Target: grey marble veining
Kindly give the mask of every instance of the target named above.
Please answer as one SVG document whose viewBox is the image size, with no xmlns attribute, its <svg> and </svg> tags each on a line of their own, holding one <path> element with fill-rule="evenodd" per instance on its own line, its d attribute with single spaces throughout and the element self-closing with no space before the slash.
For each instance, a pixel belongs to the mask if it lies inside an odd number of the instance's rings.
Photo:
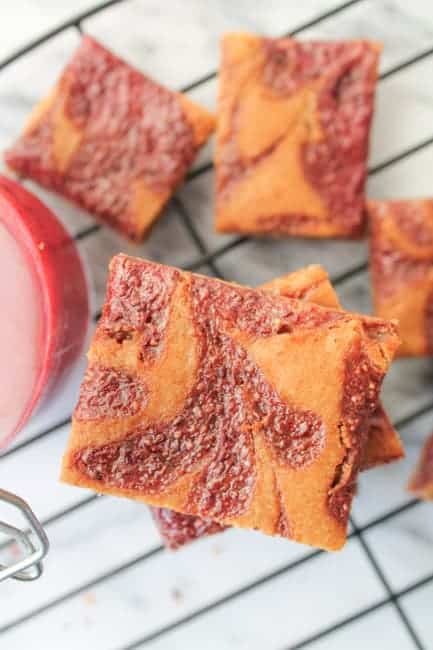
<svg viewBox="0 0 433 650">
<path fill-rule="evenodd" d="M 39 37 L 44 33 L 55 28 L 61 23 L 70 19 L 76 15 L 93 7 L 95 3 L 91 0 L 75 0 L 71 2 L 66 2 L 62 0 L 12 0 L 3 0 L 1 4 L 1 14 L 0 63 L 20 48 L 24 47 L 31 41 Z"/>
<path fill-rule="evenodd" d="M 421 636 L 428 644 L 432 638 L 433 630 L 431 611 L 431 605 L 433 598 L 433 585 L 430 584 L 405 596 L 402 600 L 403 605 L 414 623 Z"/>
<path fill-rule="evenodd" d="M 328 637 L 311 644 L 311 650 L 356 650 L 363 650 L 380 646 L 381 650 L 413 650 L 413 642 L 410 638 L 401 620 L 391 605 L 376 611 L 366 618 L 361 618 L 348 628 L 343 628 L 332 633 L 332 646 Z M 392 629 L 392 634 L 388 633 Z"/>
</svg>

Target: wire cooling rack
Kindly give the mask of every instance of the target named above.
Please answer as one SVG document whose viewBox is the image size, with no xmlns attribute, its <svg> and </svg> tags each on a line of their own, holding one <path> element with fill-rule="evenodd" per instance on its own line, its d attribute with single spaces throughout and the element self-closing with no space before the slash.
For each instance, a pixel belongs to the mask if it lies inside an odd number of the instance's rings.
<svg viewBox="0 0 433 650">
<path fill-rule="evenodd" d="M 382 585 L 384 596 L 321 629 L 291 645 L 286 645 L 287 650 L 316 646 L 316 642 L 328 640 L 328 644 L 319 647 L 333 647 L 333 634 L 371 616 L 374 612 L 391 607 L 406 630 L 411 646 L 420 649 L 433 647 L 433 638 L 422 641 L 406 607 L 404 598 L 433 583 L 433 573 L 411 582 L 402 588 L 393 587 L 368 535 L 370 531 L 378 529 L 402 514 L 420 507 L 420 502 L 412 498 L 359 526 L 352 517 L 350 538 L 358 540 L 366 559 Z M 167 646 L 161 645 L 157 647 L 185 647 L 177 644 L 173 633 L 218 609 L 233 603 L 279 578 L 296 570 L 324 554 L 320 550 L 308 551 L 289 562 L 197 608 L 118 647 L 118 650 L 129 650 L 143 648 L 165 638 L 170 639 Z M 206 269 L 215 276 L 223 278 L 219 262 L 227 253 L 239 251 L 250 241 L 248 237 L 238 237 L 217 246 L 209 246 L 197 225 L 198 216 L 191 213 L 184 198 L 189 184 L 212 170 L 212 164 L 205 164 L 195 168 L 188 176 L 183 193 L 174 198 L 171 206 L 193 243 L 197 255 L 182 267 L 191 270 Z M 129 570 L 152 562 L 157 556 L 165 553 L 163 546 L 158 545 L 80 584 L 65 592 L 59 589 L 59 594 L 40 605 L 29 609 L 15 618 L 2 624 L 0 615 L 0 635 L 4 635 L 4 641 L 0 640 L 1 647 L 8 648 L 8 634 L 21 626 L 47 614 L 81 594 L 85 594 Z M 129 0 L 110 0 L 74 17 L 29 43 L 0 62 L 0 72 L 66 30 L 75 29 L 82 33 L 84 21 L 116 4 L 125 3 Z M 19 442 L 0 457 L 0 464 L 20 455 L 26 450 L 52 435 L 70 422 L 69 416 Z M 432 135 L 369 169 L 370 178 L 410 158 L 433 144 L 433 125 Z M 293 36 L 332 20 L 341 13 L 348 11 L 356 5 L 362 4 L 363 0 L 351 0 L 320 14 L 287 33 Z M 83 511 L 99 499 L 92 494 L 46 518 L 43 523 L 48 533 L 53 525 L 66 519 L 79 511 Z M 381 82 L 433 56 L 433 47 L 428 47 L 387 70 L 379 76 Z M 361 261 L 333 275 L 332 281 L 337 290 L 342 288 L 347 282 L 362 275 L 367 269 L 367 261 Z M 433 400 L 413 409 L 409 414 L 394 423 L 398 429 L 406 428 L 433 409 Z M 95 236 L 104 227 L 92 224 L 76 233 L 75 238 L 79 243 Z M 184 92 L 195 91 L 218 75 L 213 71 L 180 89 Z M 41 646 L 45 647 L 44 638 L 39 637 Z M 200 647 L 204 647 L 207 641 L 204 637 Z M 98 312 L 94 317 L 95 323 L 99 316 Z M 267 624 L 273 625 L 269 618 Z"/>
</svg>

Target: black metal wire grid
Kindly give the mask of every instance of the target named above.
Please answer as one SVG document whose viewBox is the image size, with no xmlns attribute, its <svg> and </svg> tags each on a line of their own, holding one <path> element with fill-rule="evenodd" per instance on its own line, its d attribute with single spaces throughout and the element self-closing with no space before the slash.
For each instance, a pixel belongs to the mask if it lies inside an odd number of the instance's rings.
<svg viewBox="0 0 433 650">
<path fill-rule="evenodd" d="M 414 647 L 420 650 L 427 650 L 427 647 L 419 637 L 402 602 L 403 597 L 433 583 L 433 573 L 411 583 L 402 589 L 394 590 L 387 579 L 372 547 L 364 535 L 369 531 L 419 506 L 420 502 L 415 498 L 390 510 L 360 526 L 351 517 L 352 531 L 348 537 L 358 539 L 368 561 L 384 589 L 386 596 L 293 645 L 287 646 L 283 650 L 300 650 L 321 639 L 330 638 L 333 633 L 387 606 L 392 606 L 406 629 Z M 212 611 L 229 603 L 287 573 L 291 572 L 323 555 L 323 551 L 313 549 L 299 558 L 251 582 L 173 622 L 139 638 L 117 650 L 132 650 L 142 648 L 148 643 L 162 637 Z M 140 564 L 164 552 L 164 546 L 158 545 L 127 562 L 123 563 L 9 622 L 0 626 L 1 635 L 57 607 L 71 599 Z M 216 277 L 223 278 L 218 266 L 218 259 L 228 252 L 244 245 L 250 238 L 245 236 L 239 237 L 213 250 L 209 250 L 196 228 L 192 217 L 178 197 L 173 197 L 172 205 L 195 245 L 198 256 L 185 265 L 184 269 L 193 271 L 207 266 Z M 0 71 L 64 31 L 74 28 L 81 34 L 83 21 L 111 7 L 129 0 L 108 0 L 68 20 L 19 49 L 0 62 Z M 332 18 L 365 0 L 348 0 L 302 24 L 283 35 L 296 36 L 306 30 Z M 433 145 L 433 135 L 370 169 L 368 173 L 370 177 Z M 70 416 L 18 444 L 3 453 L 0 461 L 18 453 L 70 423 Z M 62 509 L 42 522 L 46 528 L 93 503 L 101 497 L 93 494 L 66 508 Z M 433 55 L 433 47 L 430 47 L 380 74 L 380 82 Z M 330 278 L 336 288 L 366 271 L 369 266 L 366 261 Z M 424 415 L 433 411 L 433 400 L 394 423 L 397 429 L 405 427 Z M 217 71 L 212 71 L 178 90 L 185 92 L 193 90 L 217 77 Z M 77 233 L 74 238 L 78 241 L 94 236 L 102 227 L 98 223 Z M 186 184 L 211 170 L 213 165 L 209 163 L 194 169 L 186 178 Z M 93 320 L 98 321 L 100 313 L 96 313 Z"/>
</svg>

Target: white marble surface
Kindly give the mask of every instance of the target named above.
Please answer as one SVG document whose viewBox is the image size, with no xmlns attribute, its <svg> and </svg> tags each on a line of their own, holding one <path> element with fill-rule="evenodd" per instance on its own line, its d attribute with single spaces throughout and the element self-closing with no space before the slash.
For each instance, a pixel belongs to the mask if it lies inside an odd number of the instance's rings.
<svg viewBox="0 0 433 650">
<path fill-rule="evenodd" d="M 315 554 L 307 548 L 244 531 L 233 531 L 201 541 L 174 555 L 161 550 L 158 536 L 144 506 L 105 497 L 89 500 L 90 494 L 58 483 L 59 460 L 68 434 L 68 426 L 56 426 L 70 416 L 82 365 L 59 400 L 30 423 L 0 463 L 0 485 L 27 498 L 46 525 L 52 546 L 43 579 L 29 586 L 10 582 L 0 584 L 0 633 L 0 649 L 23 650 L 31 646 L 43 650 L 121 650 L 138 641 L 136 647 L 157 650 L 264 650 L 290 648 L 313 636 L 326 633 L 306 647 L 318 650 L 408 650 L 416 647 L 356 535 L 338 555 Z M 273 35 L 296 29 L 322 13 L 344 3 L 340 0 L 267 0 L 126 0 L 82 22 L 82 27 L 154 77 L 176 88 L 185 87 L 218 67 L 218 36 L 227 29 L 253 30 Z M 426 435 L 433 429 L 433 410 L 401 429 L 408 453 L 403 463 L 363 474 L 354 508 L 355 524 L 366 528 L 364 537 L 390 586 L 400 595 L 400 604 L 425 649 L 433 648 L 433 620 L 431 615 L 433 563 L 433 504 L 412 505 L 404 487 Z M 46 93 L 79 40 L 79 33 L 72 27 L 2 70 L 1 61 L 31 40 L 69 18 L 98 4 L 97 0 L 76 0 L 72 3 L 50 0 L 2 0 L 0 19 L 0 149 L 13 141 L 34 102 Z M 368 37 L 384 41 L 383 73 L 433 46 L 433 7 L 430 0 L 362 0 L 305 30 L 302 36 L 317 38 Z M 390 76 L 379 83 L 370 160 L 371 170 L 433 136 L 433 55 Z M 219 257 L 216 267 L 226 278 L 254 284 L 310 262 L 322 262 L 334 277 L 367 260 L 366 243 L 289 241 L 276 243 L 257 238 Z M 103 296 L 107 261 L 120 250 L 183 266 L 198 258 L 198 251 L 175 205 L 171 205 L 145 244 L 133 247 L 104 227 L 78 243 L 88 264 L 95 289 L 94 311 L 99 309 Z M 433 362 L 410 359 L 396 363 L 385 386 L 384 399 L 394 419 L 405 417 L 433 401 Z M 368 194 L 378 197 L 432 194 L 433 145 L 370 176 Z M 214 235 L 212 228 L 213 170 L 185 184 L 178 193 L 208 251 L 215 251 L 233 238 Z M 29 184 L 59 215 L 74 235 L 94 224 L 92 216 Z M 341 299 L 348 308 L 369 311 L 368 273 L 363 272 L 339 286 Z M 215 104 L 216 80 L 212 79 L 191 91 L 191 97 L 212 108 Z M 195 167 L 211 161 L 211 145 L 202 154 Z M 395 510 L 383 523 L 380 519 Z"/>
</svg>

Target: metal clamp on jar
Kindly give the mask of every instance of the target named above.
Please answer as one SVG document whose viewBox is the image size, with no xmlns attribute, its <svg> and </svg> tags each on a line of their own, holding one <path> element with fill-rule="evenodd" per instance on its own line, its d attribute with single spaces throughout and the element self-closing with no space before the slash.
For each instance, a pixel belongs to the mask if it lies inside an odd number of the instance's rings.
<svg viewBox="0 0 433 650">
<path fill-rule="evenodd" d="M 13 549 L 12 558 L 16 553 L 17 559 L 7 564 L 0 564 L 0 582 L 8 578 L 12 578 L 22 581 L 29 581 L 37 579 L 41 576 L 43 569 L 42 561 L 49 549 L 49 542 L 44 530 L 29 505 L 21 498 L 4 490 L 0 490 L 0 503 L 6 503 L 13 507 L 24 517 L 25 525 L 23 529 L 0 520 L 0 532 L 6 536 L 6 541 L 0 545 L 0 550 Z"/>
</svg>

